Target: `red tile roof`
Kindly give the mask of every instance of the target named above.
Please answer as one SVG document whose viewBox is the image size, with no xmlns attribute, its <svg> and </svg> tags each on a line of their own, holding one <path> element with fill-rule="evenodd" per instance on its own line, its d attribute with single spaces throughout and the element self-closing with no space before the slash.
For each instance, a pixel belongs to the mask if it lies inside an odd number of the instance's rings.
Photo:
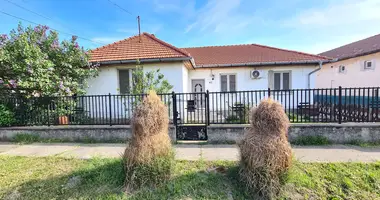
<svg viewBox="0 0 380 200">
<path fill-rule="evenodd" d="M 165 42 L 157 38 L 153 35 L 148 33 L 141 33 L 141 43 L 138 35 L 98 48 L 91 51 L 91 62 L 113 61 L 126 60 L 145 59 L 166 58 L 170 58 L 191 57 L 188 53 Z"/>
<path fill-rule="evenodd" d="M 165 58 L 193 58 L 197 67 L 208 67 L 222 65 L 256 64 L 257 65 L 274 63 L 279 64 L 285 64 L 290 62 L 297 63 L 317 62 L 321 60 L 327 60 L 328 58 L 321 56 L 271 47 L 255 44 L 220 46 L 197 47 L 185 48 L 177 48 L 157 38 L 153 35 L 148 33 L 143 33 L 141 36 L 141 42 L 139 42 L 139 36 L 135 36 L 104 46 L 91 51 L 92 58 L 90 59 L 93 62 L 118 61 L 125 60 Z"/>
<path fill-rule="evenodd" d="M 361 40 L 336 48 L 322 53 L 320 55 L 336 58 L 340 60 L 342 59 L 346 59 L 358 56 L 360 56 L 372 53 L 379 52 L 380 50 L 380 34 Z"/>
<path fill-rule="evenodd" d="M 294 51 L 282 49 L 260 45 L 254 44 L 246 44 L 244 45 L 216 46 L 201 47 L 183 48 L 182 49 L 190 53 L 190 54 L 194 59 L 197 66 L 205 66 L 220 65 L 233 64 L 256 63 L 270 63 L 275 62 L 279 63 L 292 62 L 317 62 L 320 60 L 327 60 L 328 58 L 321 56 L 315 55 Z"/>
</svg>

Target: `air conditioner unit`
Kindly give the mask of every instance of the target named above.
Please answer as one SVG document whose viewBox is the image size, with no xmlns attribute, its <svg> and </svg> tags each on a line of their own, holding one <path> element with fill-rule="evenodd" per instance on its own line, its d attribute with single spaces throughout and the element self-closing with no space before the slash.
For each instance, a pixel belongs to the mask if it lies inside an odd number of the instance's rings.
<svg viewBox="0 0 380 200">
<path fill-rule="evenodd" d="M 262 77 L 260 76 L 262 76 L 260 71 L 256 70 L 252 70 L 250 73 L 250 77 L 253 79 L 258 79 Z"/>
</svg>

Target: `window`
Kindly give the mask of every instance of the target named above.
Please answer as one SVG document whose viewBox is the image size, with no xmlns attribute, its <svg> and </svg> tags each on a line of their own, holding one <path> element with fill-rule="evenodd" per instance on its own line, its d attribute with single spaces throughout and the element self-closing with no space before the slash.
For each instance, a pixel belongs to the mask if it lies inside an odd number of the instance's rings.
<svg viewBox="0 0 380 200">
<path fill-rule="evenodd" d="M 290 84 L 291 78 L 291 72 L 274 72 L 273 75 L 273 89 L 276 90 L 287 90 L 291 89 L 291 82 Z"/>
<path fill-rule="evenodd" d="M 132 78 L 132 71 L 128 69 L 124 69 L 126 70 L 119 70 L 119 84 L 120 94 L 128 94 L 130 91 L 131 82 Z"/>
<path fill-rule="evenodd" d="M 364 61 L 364 69 L 372 69 L 373 68 L 373 64 L 372 61 Z"/>
<path fill-rule="evenodd" d="M 234 91 L 236 91 L 236 75 L 234 74 L 230 74 L 228 75 L 221 75 L 221 92 Z"/>
<path fill-rule="evenodd" d="M 344 65 L 340 65 L 339 68 L 339 73 L 345 73 L 346 69 Z"/>
</svg>

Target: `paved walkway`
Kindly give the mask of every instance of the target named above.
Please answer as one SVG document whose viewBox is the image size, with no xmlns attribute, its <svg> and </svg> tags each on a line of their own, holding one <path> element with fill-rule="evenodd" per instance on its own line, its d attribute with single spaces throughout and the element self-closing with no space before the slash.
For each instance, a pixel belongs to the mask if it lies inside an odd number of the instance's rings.
<svg viewBox="0 0 380 200">
<path fill-rule="evenodd" d="M 25 156 L 50 156 L 71 157 L 75 158 L 88 159 L 92 157 L 120 157 L 122 154 L 126 144 L 89 144 L 67 143 L 52 143 L 46 144 L 38 143 L 27 145 L 21 145 L 9 143 L 0 143 L 0 155 Z M 331 146 L 326 146 L 306 147 L 296 146 L 292 148 L 297 159 L 303 162 L 369 162 L 380 161 L 380 147 L 368 148 L 363 148 L 354 146 L 335 145 Z M 175 145 L 176 158 L 180 160 L 197 160 L 201 158 L 205 160 L 238 160 L 239 152 L 235 145 L 203 145 L 181 144 L 179 145 Z"/>
</svg>

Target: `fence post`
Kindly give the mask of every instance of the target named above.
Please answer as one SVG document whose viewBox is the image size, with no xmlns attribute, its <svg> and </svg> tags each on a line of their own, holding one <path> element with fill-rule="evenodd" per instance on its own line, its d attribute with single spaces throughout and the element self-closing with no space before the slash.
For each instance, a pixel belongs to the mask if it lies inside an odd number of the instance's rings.
<svg viewBox="0 0 380 200">
<path fill-rule="evenodd" d="M 269 87 L 268 89 L 268 98 L 270 98 L 271 93 L 271 89 Z"/>
<path fill-rule="evenodd" d="M 209 102 L 209 90 L 207 90 L 206 93 L 206 110 L 205 110 L 207 117 L 207 122 L 206 124 L 207 126 L 210 125 L 210 117 Z"/>
<path fill-rule="evenodd" d="M 339 86 L 338 102 L 338 123 L 341 124 L 342 122 L 342 88 L 343 87 Z"/>
<path fill-rule="evenodd" d="M 49 101 L 47 108 L 47 113 L 48 117 L 47 118 L 48 126 L 50 126 L 50 111 L 49 113 L 51 103 L 50 100 L 51 100 L 49 96 L 49 100 L 48 103 Z"/>
<path fill-rule="evenodd" d="M 110 114 L 109 119 L 109 125 L 112 126 L 112 112 L 111 108 L 112 110 L 111 98 L 111 94 L 110 92 L 108 96 L 109 96 L 108 100 L 109 98 L 109 116 Z"/>
<path fill-rule="evenodd" d="M 177 107 L 176 102 L 177 104 L 176 99 L 176 95 L 174 91 L 172 91 L 172 95 L 173 107 L 173 123 L 176 127 L 177 123 Z"/>
</svg>

